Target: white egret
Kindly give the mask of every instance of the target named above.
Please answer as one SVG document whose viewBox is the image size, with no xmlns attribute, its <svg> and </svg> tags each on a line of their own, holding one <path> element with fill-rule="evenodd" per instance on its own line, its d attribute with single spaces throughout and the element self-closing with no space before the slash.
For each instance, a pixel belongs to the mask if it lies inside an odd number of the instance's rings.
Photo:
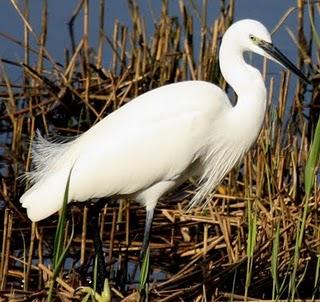
<svg viewBox="0 0 320 302">
<path fill-rule="evenodd" d="M 225 92 L 215 85 L 204 81 L 188 81 L 167 85 L 142 94 L 109 115 L 73 141 L 65 143 L 51 143 L 39 136 L 33 148 L 33 160 L 36 168 L 30 173 L 34 185 L 19 199 L 27 211 L 28 217 L 33 221 L 38 221 L 51 215 L 61 208 L 69 171 L 73 166 L 69 192 L 69 201 L 85 201 L 93 198 L 126 196 L 136 200 L 146 207 L 146 221 L 143 246 L 144 252 L 149 244 L 150 231 L 155 207 L 160 197 L 192 176 L 199 176 L 199 189 L 189 205 L 193 206 L 200 204 L 209 192 L 213 191 L 226 174 L 240 161 L 256 140 L 262 127 L 266 109 L 266 89 L 262 76 L 258 70 L 245 62 L 243 52 L 250 51 L 274 60 L 292 71 L 308 83 L 307 78 L 276 48 L 272 44 L 268 30 L 258 21 L 248 19 L 235 22 L 225 33 L 222 40 L 219 55 L 221 73 L 238 96 L 237 104 L 232 106 Z"/>
</svg>

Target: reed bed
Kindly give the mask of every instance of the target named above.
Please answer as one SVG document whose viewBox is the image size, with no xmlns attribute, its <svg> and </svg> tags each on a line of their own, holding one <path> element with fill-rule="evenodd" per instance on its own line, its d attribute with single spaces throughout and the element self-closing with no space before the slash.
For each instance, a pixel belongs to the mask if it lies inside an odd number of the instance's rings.
<svg viewBox="0 0 320 302">
<path fill-rule="evenodd" d="M 215 193 L 208 196 L 209 203 L 206 209 L 195 208 L 189 212 L 183 211 L 195 192 L 196 183 L 192 180 L 161 200 L 156 210 L 151 242 L 151 270 L 149 300 L 154 301 L 228 301 L 319 299 L 320 246 L 319 215 L 320 192 L 316 161 L 310 178 L 314 183 L 307 195 L 305 187 L 305 169 L 319 116 L 319 56 L 316 31 L 312 25 L 314 19 L 319 17 L 320 5 L 318 1 L 308 4 L 301 0 L 296 1 L 298 32 L 288 32 L 297 44 L 300 67 L 313 78 L 313 91 L 300 81 L 295 86 L 288 72 L 276 78 L 267 74 L 267 62 L 262 67 L 269 93 L 267 115 L 264 128 L 256 144 L 238 167 L 231 172 Z M 95 50 L 89 44 L 89 0 L 80 1 L 69 23 L 72 46 L 65 51 L 65 62 L 58 62 L 46 49 L 48 22 L 48 1 L 42 1 L 42 18 L 40 34 L 36 35 L 29 23 L 28 6 L 21 8 L 15 0 L 10 0 L 24 23 L 24 40 L 14 42 L 24 49 L 24 63 L 9 61 L 4 58 L 0 59 L 0 128 L 5 137 L 1 141 L 1 169 L 0 196 L 4 203 L 0 216 L 2 242 L 0 264 L 0 301 L 41 301 L 46 299 L 52 274 L 53 246 L 58 214 L 36 224 L 31 224 L 17 200 L 29 185 L 18 178 L 32 167 L 30 146 L 38 129 L 45 134 L 56 133 L 63 136 L 73 136 L 81 133 L 110 113 L 144 92 L 168 83 L 191 79 L 199 79 L 213 82 L 228 90 L 219 72 L 218 53 L 220 38 L 233 20 L 235 0 L 221 1 L 220 13 L 212 24 L 207 23 L 207 1 L 198 9 L 179 0 L 180 16 L 171 16 L 168 1 L 163 0 L 160 17 L 156 19 L 151 36 L 147 34 L 146 25 L 136 2 L 129 0 L 128 4 L 132 25 L 130 29 L 117 21 L 111 35 L 106 35 L 104 13 L 107 8 L 104 0 L 100 0 L 99 41 Z M 138 299 L 137 280 L 129 277 L 139 257 L 146 211 L 133 201 L 124 200 L 106 200 L 106 205 L 100 215 L 101 229 L 108 269 L 112 301 L 134 301 Z M 88 225 L 88 207 L 83 203 L 69 205 L 65 228 L 64 247 L 72 239 L 63 267 L 58 275 L 53 293 L 58 301 L 82 300 L 85 294 L 79 287 L 92 287 L 92 273 L 94 260 L 92 238 Z M 13 82 L 7 70 L 10 65 L 20 68 L 23 77 L 20 83 Z M 74 38 L 73 23 L 83 17 L 83 36 L 78 42 Z M 109 67 L 103 65 L 105 52 L 111 54 Z M 294 10 L 290 8 L 279 23 L 279 27 Z M 195 22 L 200 23 L 200 32 L 194 29 Z M 36 47 L 31 46 L 30 40 L 37 41 Z M 310 34 L 305 31 L 306 25 L 311 27 Z"/>
</svg>

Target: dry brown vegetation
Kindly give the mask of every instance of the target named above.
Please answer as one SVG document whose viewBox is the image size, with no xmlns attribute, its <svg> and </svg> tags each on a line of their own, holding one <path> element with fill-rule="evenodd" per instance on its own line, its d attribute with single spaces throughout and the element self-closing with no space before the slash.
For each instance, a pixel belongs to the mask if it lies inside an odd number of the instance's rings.
<svg viewBox="0 0 320 302">
<path fill-rule="evenodd" d="M 0 214 L 2 244 L 0 264 L 0 300 L 44 300 L 51 271 L 52 248 L 57 214 L 37 224 L 30 224 L 18 201 L 26 186 L 18 177 L 31 168 L 30 145 L 38 128 L 46 135 L 54 131 L 65 136 L 80 134 L 109 113 L 146 91 L 165 84 L 190 79 L 201 79 L 216 83 L 226 88 L 217 66 L 219 39 L 233 20 L 234 1 L 222 2 L 220 15 L 212 25 L 206 22 L 206 0 L 200 14 L 201 32 L 194 32 L 192 14 L 186 8 L 183 0 L 179 1 L 180 15 L 176 17 L 169 16 L 167 1 L 163 1 L 161 16 L 155 25 L 152 37 L 147 35 L 144 21 L 134 1 L 128 1 L 132 22 L 131 29 L 115 22 L 112 38 L 104 34 L 104 1 L 100 0 L 100 43 L 93 51 L 88 44 L 89 0 L 79 2 L 73 18 L 80 18 L 79 13 L 83 9 L 83 37 L 66 52 L 65 61 L 59 65 L 46 49 L 47 23 L 47 4 L 43 1 L 41 32 L 36 38 L 28 22 L 28 8 L 21 10 L 25 31 L 24 40 L 20 42 L 25 52 L 23 64 L 0 59 L 0 131 L 8 134 L 2 143 L 0 195 L 6 206 Z M 293 267 L 297 229 L 302 218 L 305 199 L 304 186 L 304 170 L 313 133 L 319 114 L 319 89 L 307 90 L 304 83 L 291 84 L 289 93 L 290 74 L 284 73 L 277 79 L 280 88 L 275 90 L 275 78 L 268 76 L 266 84 L 269 92 L 268 111 L 264 128 L 256 145 L 245 158 L 242 164 L 227 177 L 216 193 L 209 196 L 210 201 L 207 210 L 194 209 L 189 214 L 183 210 L 192 196 L 195 186 L 191 181 L 163 199 L 158 205 L 152 230 L 151 259 L 153 273 L 150 286 L 150 298 L 159 301 L 179 301 L 244 300 L 244 295 L 264 299 L 272 299 L 273 280 L 278 280 L 277 297 L 286 298 L 290 293 L 291 278 L 296 279 L 296 297 L 319 298 L 319 285 L 316 281 L 319 272 L 320 234 L 318 223 L 320 195 L 317 180 L 312 197 L 307 201 L 308 209 L 297 271 Z M 127 279 L 127 275 L 138 258 L 142 238 L 145 215 L 144 208 L 126 199 L 108 203 L 101 213 L 101 232 L 106 252 L 114 301 L 134 301 L 136 282 Z M 58 298 L 65 301 L 82 295 L 76 288 L 88 284 L 92 269 L 93 253 L 91 235 L 87 229 L 87 207 L 78 204 L 70 207 L 69 234 L 74 222 L 75 233 L 64 269 L 59 278 L 56 288 Z M 299 50 L 299 66 L 308 74 L 315 74 L 319 65 L 319 53 L 312 54 L 312 37 L 305 34 L 304 27 L 308 22 L 308 7 L 303 1 L 297 0 L 298 32 L 292 34 Z M 23 70 L 23 81 L 14 84 L 6 70 L 9 64 L 18 64 Z M 113 49 L 110 69 L 103 68 L 103 54 L 107 46 Z M 316 1 L 310 8 L 312 15 L 319 16 L 320 4 Z M 251 258 L 248 246 L 248 234 L 254 235 Z M 38 42 L 36 49 L 31 49 L 29 40 L 35 38 Z M 30 53 L 36 54 L 37 61 L 30 64 Z M 319 78 L 314 76 L 313 87 L 318 88 Z M 262 71 L 266 75 L 267 63 Z M 271 268 L 276 269 L 272 278 Z"/>
</svg>

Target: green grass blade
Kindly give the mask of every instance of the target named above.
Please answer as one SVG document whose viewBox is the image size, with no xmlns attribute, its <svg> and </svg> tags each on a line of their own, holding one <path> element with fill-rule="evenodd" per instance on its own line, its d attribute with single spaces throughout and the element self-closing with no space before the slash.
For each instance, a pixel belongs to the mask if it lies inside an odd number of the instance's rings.
<svg viewBox="0 0 320 302">
<path fill-rule="evenodd" d="M 315 22 L 314 24 L 314 19 L 312 15 L 310 3 L 310 0 L 308 2 L 308 10 L 310 23 L 312 31 L 313 37 L 318 47 L 319 49 L 320 47 L 320 37 L 316 29 Z"/>
<path fill-rule="evenodd" d="M 310 148 L 309 155 L 305 169 L 305 192 L 304 207 L 302 217 L 302 219 L 297 222 L 297 231 L 295 247 L 294 252 L 293 266 L 293 270 L 289 286 L 289 291 L 292 301 L 294 301 L 297 287 L 296 280 L 299 262 L 300 254 L 304 233 L 305 225 L 309 208 L 308 201 L 312 191 L 314 183 L 316 169 L 319 162 L 320 150 L 320 120 L 319 118 L 316 128 L 313 141 Z"/>
<path fill-rule="evenodd" d="M 308 159 L 306 164 L 305 173 L 305 191 L 308 199 L 310 195 L 313 187 L 317 165 L 319 163 L 320 149 L 320 118 L 317 123 L 313 141 L 311 145 Z"/>
<path fill-rule="evenodd" d="M 305 226 L 307 215 L 309 209 L 308 204 L 308 200 L 306 197 L 304 201 L 304 206 L 303 210 L 302 219 L 297 222 L 297 226 L 296 239 L 294 251 L 293 266 L 293 270 L 290 279 L 289 290 L 289 294 L 291 297 L 291 301 L 294 301 L 297 289 L 296 279 L 297 275 L 300 258 L 300 253 L 304 234 Z"/>
<path fill-rule="evenodd" d="M 139 283 L 140 288 L 143 289 L 145 288 L 148 278 L 149 273 L 150 257 L 150 249 L 148 246 L 148 248 L 143 259 L 142 266 L 141 264 L 141 269 Z"/>
<path fill-rule="evenodd" d="M 65 190 L 64 194 L 64 198 L 62 208 L 59 217 L 57 228 L 55 235 L 54 243 L 54 247 L 53 256 L 54 254 L 53 263 L 53 267 L 55 267 L 62 253 L 64 236 L 63 235 L 65 230 L 66 220 L 66 212 L 68 200 L 69 193 L 70 179 L 71 179 L 72 167 L 69 173 Z"/>
<path fill-rule="evenodd" d="M 250 286 L 252 273 L 253 263 L 253 259 L 256 242 L 257 226 L 257 213 L 252 211 L 252 205 L 249 200 L 248 202 L 248 228 L 247 249 L 247 270 L 246 274 L 245 291 L 245 297 L 246 299 L 248 295 L 248 291 Z"/>
<path fill-rule="evenodd" d="M 276 296 L 280 295 L 279 294 L 279 289 L 278 270 L 278 266 L 279 262 L 278 258 L 280 239 L 280 222 L 278 219 L 277 223 L 275 235 L 273 242 L 271 260 L 271 273 L 273 281 L 272 290 L 272 300 L 275 300 Z"/>
<path fill-rule="evenodd" d="M 305 186 L 306 200 L 309 200 L 313 188 L 317 166 L 319 164 L 320 152 L 320 120 L 319 118 L 316 128 L 313 141 L 311 145 L 309 155 L 306 166 L 305 171 Z M 315 273 L 314 287 L 312 299 L 316 298 L 315 297 L 315 293 L 317 292 L 317 288 L 319 284 L 320 256 L 318 253 L 317 258 L 317 263 Z"/>
<path fill-rule="evenodd" d="M 64 260 L 65 256 L 72 241 L 74 232 L 74 224 L 73 222 L 72 232 L 70 238 L 66 247 L 64 249 L 63 244 L 65 231 L 67 206 L 69 193 L 69 189 L 72 170 L 71 167 L 68 177 L 64 194 L 64 198 L 62 208 L 59 217 L 57 228 L 55 235 L 54 243 L 53 256 L 53 274 L 48 294 L 48 301 L 50 302 L 53 297 L 53 289 L 57 275 L 58 275 Z"/>
<path fill-rule="evenodd" d="M 112 298 L 111 300 L 111 291 L 109 283 L 109 280 L 107 279 L 105 279 L 104 283 L 104 287 L 103 291 L 101 295 L 101 302 L 111 302 Z"/>
<path fill-rule="evenodd" d="M 317 262 L 316 266 L 314 282 L 314 286 L 312 298 L 312 301 L 314 301 L 315 297 L 316 294 L 319 293 L 319 282 L 320 278 L 319 280 L 320 264 L 320 256 L 318 253 L 317 258 Z"/>
<path fill-rule="evenodd" d="M 91 293 L 89 291 L 81 301 L 82 302 L 88 302 L 90 297 L 91 297 Z M 92 301 L 94 301 L 93 299 Z"/>
</svg>

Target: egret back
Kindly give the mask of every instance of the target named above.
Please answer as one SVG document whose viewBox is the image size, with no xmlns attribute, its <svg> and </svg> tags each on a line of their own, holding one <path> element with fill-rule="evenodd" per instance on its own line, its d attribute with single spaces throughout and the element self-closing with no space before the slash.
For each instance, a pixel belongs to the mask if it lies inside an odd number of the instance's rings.
<svg viewBox="0 0 320 302">
<path fill-rule="evenodd" d="M 31 189 L 22 196 L 21 200 L 33 219 L 43 219 L 56 211 L 62 203 L 62 198 L 69 169 L 74 165 L 71 176 L 70 189 L 70 199 L 81 201 L 106 196 L 123 195 L 144 196 L 143 192 L 154 186 L 158 189 L 157 196 L 162 196 L 170 186 L 156 185 L 162 182 L 179 183 L 179 179 L 186 179 L 186 173 L 191 175 L 195 172 L 191 168 L 195 161 L 200 161 L 205 157 L 206 145 L 210 140 L 212 129 L 215 125 L 215 121 L 224 116 L 224 112 L 232 108 L 224 92 L 218 87 L 210 83 L 198 81 L 191 81 L 169 85 L 153 90 L 138 97 L 111 114 L 74 140 L 66 144 L 51 145 L 43 139 L 35 147 L 36 168 L 32 176 L 36 183 Z M 41 203 L 48 208 L 36 217 L 34 214 Z M 38 159 L 42 157 L 46 160 Z"/>
</svg>

